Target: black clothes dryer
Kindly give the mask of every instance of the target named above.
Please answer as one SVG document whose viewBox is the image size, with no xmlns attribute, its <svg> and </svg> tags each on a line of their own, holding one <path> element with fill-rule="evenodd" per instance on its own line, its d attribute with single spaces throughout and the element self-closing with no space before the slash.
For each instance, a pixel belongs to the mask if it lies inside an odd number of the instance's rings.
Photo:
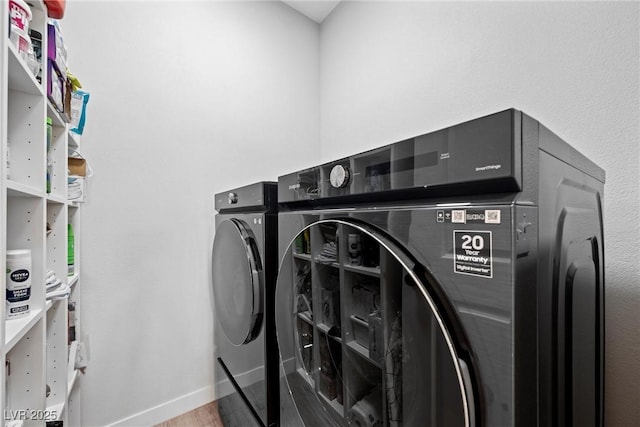
<svg viewBox="0 0 640 427">
<path fill-rule="evenodd" d="M 278 356 L 275 332 L 274 307 L 275 280 L 277 272 L 277 184 L 273 182 L 261 182 L 215 195 L 216 227 L 212 253 L 212 278 L 216 323 L 215 333 L 216 365 L 216 378 L 226 378 L 216 393 L 225 397 L 218 399 L 218 409 L 226 427 L 267 426 L 277 426 L 279 416 L 277 383 L 278 379 Z"/>
<path fill-rule="evenodd" d="M 280 398 L 293 404 L 296 411 L 283 414 L 282 425 L 429 426 L 603 426 L 603 393 L 604 267 L 602 209 L 605 172 L 531 117 L 511 109 L 278 178 L 280 266 L 276 293 L 277 308 L 276 321 L 282 376 Z"/>
</svg>

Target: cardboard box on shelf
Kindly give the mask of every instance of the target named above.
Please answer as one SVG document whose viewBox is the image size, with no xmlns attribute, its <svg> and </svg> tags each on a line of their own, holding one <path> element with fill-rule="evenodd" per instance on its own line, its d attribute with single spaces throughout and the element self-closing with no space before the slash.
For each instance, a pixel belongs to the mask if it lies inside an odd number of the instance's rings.
<svg viewBox="0 0 640 427">
<path fill-rule="evenodd" d="M 79 176 L 86 177 L 87 167 L 85 158 L 68 157 L 68 162 L 69 176 Z"/>
</svg>

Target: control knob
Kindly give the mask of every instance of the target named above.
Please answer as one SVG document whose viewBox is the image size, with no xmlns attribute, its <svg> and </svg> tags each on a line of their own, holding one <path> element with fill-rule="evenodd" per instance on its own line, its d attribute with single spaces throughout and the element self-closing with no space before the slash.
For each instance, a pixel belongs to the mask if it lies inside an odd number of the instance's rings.
<svg viewBox="0 0 640 427">
<path fill-rule="evenodd" d="M 330 181 L 331 185 L 335 188 L 341 188 L 345 187 L 349 184 L 350 176 L 350 171 L 348 166 L 337 165 L 332 168 L 330 175 Z"/>
</svg>

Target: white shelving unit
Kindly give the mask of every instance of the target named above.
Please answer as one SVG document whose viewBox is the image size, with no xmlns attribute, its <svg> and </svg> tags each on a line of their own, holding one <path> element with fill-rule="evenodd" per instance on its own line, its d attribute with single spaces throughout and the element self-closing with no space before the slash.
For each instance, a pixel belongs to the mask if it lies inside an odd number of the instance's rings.
<svg viewBox="0 0 640 427">
<path fill-rule="evenodd" d="M 9 12 L 7 0 L 0 3 L 0 211 L 0 262 L 5 266 L 7 249 L 30 249 L 32 258 L 30 311 L 27 317 L 6 320 L 6 304 L 1 304 L 0 315 L 1 322 L 0 333 L 1 353 L 5 368 L 0 375 L 0 408 L 3 418 L 0 425 L 44 425 L 45 421 L 62 420 L 65 426 L 80 425 L 79 377 L 75 359 L 80 337 L 79 322 L 80 283 L 79 266 L 80 209 L 78 204 L 67 200 L 67 159 L 69 151 L 77 149 L 78 137 L 71 133 L 65 119 L 47 98 L 47 12 L 43 0 L 27 0 L 33 15 L 29 27 L 41 33 L 43 46 L 41 84 L 30 70 L 9 38 Z M 44 276 L 52 269 L 60 280 L 66 280 L 72 290 L 69 299 L 46 301 Z M 75 237 L 75 268 L 72 275 L 67 274 L 68 223 L 72 225 Z M 47 118 L 51 118 L 52 132 L 49 147 L 47 147 Z M 52 166 L 49 192 L 47 182 L 47 163 Z M 6 288 L 6 275 L 2 275 L 2 286 Z"/>
</svg>

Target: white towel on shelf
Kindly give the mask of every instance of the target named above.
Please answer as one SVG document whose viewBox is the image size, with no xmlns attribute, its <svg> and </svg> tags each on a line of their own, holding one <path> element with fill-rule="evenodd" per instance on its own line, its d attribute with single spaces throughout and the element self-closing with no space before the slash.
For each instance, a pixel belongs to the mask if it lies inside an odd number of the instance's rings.
<svg viewBox="0 0 640 427">
<path fill-rule="evenodd" d="M 45 277 L 45 296 L 47 300 L 58 300 L 68 298 L 71 291 L 70 287 L 64 282 L 58 278 L 53 270 L 49 270 Z"/>
</svg>

